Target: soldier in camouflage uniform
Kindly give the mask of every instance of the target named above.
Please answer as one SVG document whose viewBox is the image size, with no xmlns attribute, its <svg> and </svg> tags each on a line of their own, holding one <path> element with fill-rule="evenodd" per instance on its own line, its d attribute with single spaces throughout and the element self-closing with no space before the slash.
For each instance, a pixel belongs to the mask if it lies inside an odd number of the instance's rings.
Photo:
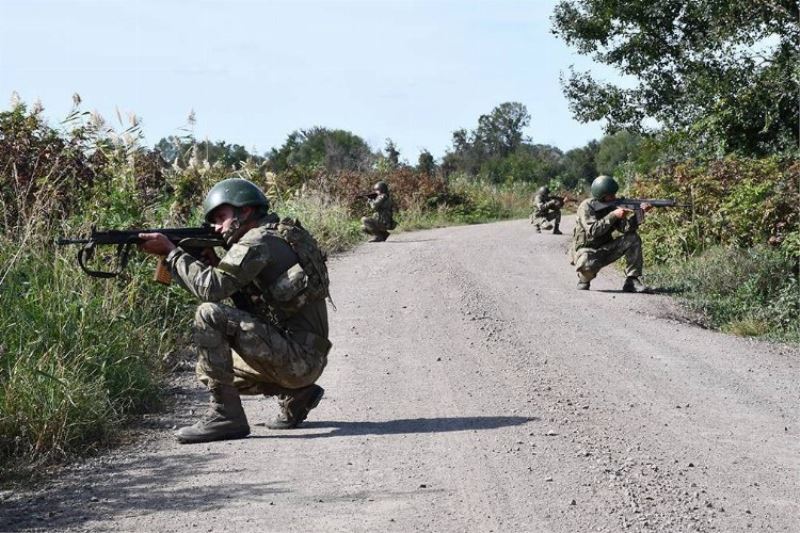
<svg viewBox="0 0 800 533">
<path fill-rule="evenodd" d="M 328 277 L 324 257 L 311 236 L 295 221 L 288 219 L 278 222 L 276 215 L 268 213 L 269 202 L 258 187 L 245 179 L 229 178 L 213 186 L 204 202 L 205 219 L 225 238 L 227 253 L 220 259 L 208 248 L 202 260 L 194 257 L 159 233 L 140 234 L 143 251 L 163 256 L 174 279 L 202 301 L 195 314 L 194 339 L 198 354 L 197 373 L 211 393 L 210 409 L 196 424 L 177 430 L 176 437 L 182 444 L 247 437 L 250 431 L 239 394 L 261 394 L 280 397 L 281 415 L 267 426 L 274 429 L 295 428 L 321 400 L 324 390 L 315 383 L 325 368 L 330 347 L 326 303 Z M 234 305 L 222 303 L 231 298 Z"/>
<path fill-rule="evenodd" d="M 626 260 L 625 279 L 622 290 L 626 292 L 643 292 L 648 290 L 640 280 L 643 266 L 642 243 L 637 231 L 638 224 L 635 218 L 630 217 L 633 211 L 613 205 L 619 187 L 615 180 L 608 176 L 598 176 L 591 185 L 592 198 L 585 199 L 578 207 L 576 223 L 573 235 L 572 260 L 578 275 L 577 289 L 582 290 L 589 290 L 591 280 L 595 278 L 600 269 L 624 256 Z M 648 204 L 642 204 L 643 211 L 648 211 L 652 206 Z"/>
<path fill-rule="evenodd" d="M 549 229 L 552 221 L 553 234 L 559 235 L 562 234 L 559 228 L 561 217 L 562 200 L 559 198 L 552 198 L 548 187 L 544 186 L 539 189 L 534 197 L 534 210 L 530 217 L 530 221 L 535 227 L 537 233 L 541 233 L 541 229 Z"/>
<path fill-rule="evenodd" d="M 369 205 L 375 212 L 374 217 L 362 217 L 362 232 L 375 236 L 369 242 L 381 242 L 386 240 L 390 234 L 388 230 L 394 229 L 396 224 L 393 218 L 393 201 L 389 193 L 388 185 L 384 181 L 379 181 L 373 187 L 373 194 L 369 195 L 367 199 Z"/>
</svg>

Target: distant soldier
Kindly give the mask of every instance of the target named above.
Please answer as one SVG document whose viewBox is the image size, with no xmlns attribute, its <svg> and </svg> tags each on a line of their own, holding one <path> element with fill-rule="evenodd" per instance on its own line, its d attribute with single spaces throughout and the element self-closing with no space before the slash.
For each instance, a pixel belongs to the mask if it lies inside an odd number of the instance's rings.
<svg viewBox="0 0 800 533">
<path fill-rule="evenodd" d="M 269 200 L 255 184 L 241 178 L 229 178 L 218 183 L 209 191 L 203 204 L 205 219 L 225 240 L 227 252 L 220 260 L 209 247 L 200 258 L 194 257 L 160 233 L 141 233 L 143 251 L 164 257 L 173 279 L 202 301 L 195 312 L 194 341 L 198 354 L 197 375 L 211 393 L 209 410 L 196 424 L 178 429 L 176 436 L 180 443 L 194 443 L 242 438 L 249 434 L 250 429 L 239 394 L 261 394 L 280 397 L 280 415 L 268 427 L 275 429 L 294 429 L 321 400 L 324 390 L 315 384 L 326 365 L 329 348 L 326 300 L 329 284 L 325 258 L 313 237 L 295 219 L 279 219 L 269 211 Z"/>
<path fill-rule="evenodd" d="M 389 230 L 395 229 L 396 225 L 393 216 L 394 208 L 392 199 L 390 195 L 388 185 L 383 181 L 379 181 L 373 187 L 373 192 L 363 195 L 374 212 L 373 217 L 362 217 L 362 232 L 375 236 L 369 242 L 381 242 L 386 240 L 389 235 Z"/>
<path fill-rule="evenodd" d="M 637 232 L 639 224 L 635 217 L 629 217 L 634 212 L 624 207 L 617 207 L 614 203 L 619 186 L 615 180 L 608 176 L 600 175 L 591 184 L 591 197 L 579 204 L 573 238 L 572 259 L 578 275 L 577 290 L 589 290 L 591 280 L 595 278 L 600 269 L 624 256 L 626 260 L 626 278 L 622 288 L 623 292 L 643 292 L 647 290 L 640 279 L 643 267 L 642 242 Z M 650 204 L 644 203 L 640 206 L 645 212 L 652 208 Z"/>
<path fill-rule="evenodd" d="M 558 235 L 562 234 L 559 228 L 561 217 L 561 208 L 563 205 L 563 198 L 550 196 L 550 192 L 548 186 L 544 186 L 539 189 L 534 197 L 533 205 L 534 209 L 530 218 L 531 224 L 534 224 L 537 233 L 541 233 L 541 229 L 548 229 L 552 226 L 553 230 L 552 233 Z"/>
</svg>

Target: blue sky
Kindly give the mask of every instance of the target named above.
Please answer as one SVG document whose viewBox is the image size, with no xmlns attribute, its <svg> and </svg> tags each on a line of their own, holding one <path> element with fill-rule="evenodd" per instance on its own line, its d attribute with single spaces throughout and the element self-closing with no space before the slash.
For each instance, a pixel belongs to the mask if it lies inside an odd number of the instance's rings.
<svg viewBox="0 0 800 533">
<path fill-rule="evenodd" d="M 40 99 L 53 124 L 69 112 L 73 92 L 81 94 L 84 110 L 95 110 L 117 126 L 116 109 L 140 116 L 148 144 L 180 131 L 192 109 L 196 114 L 195 137 L 241 144 L 260 153 L 281 144 L 292 130 L 317 126 L 349 130 L 365 138 L 373 148 L 382 148 L 387 137 L 394 139 L 404 159 L 414 162 L 423 147 L 439 159 L 450 145 L 452 130 L 476 127 L 478 117 L 506 100 L 525 103 L 533 118 L 526 133 L 536 142 L 571 149 L 603 135 L 600 123 L 580 124 L 572 118 L 559 84 L 559 74 L 574 64 L 579 69 L 591 68 L 591 61 L 574 53 L 550 33 L 550 18 L 556 0 L 459 0 L 201 1 L 157 0 L 0 0 L 0 109 L 6 109 L 13 90 L 28 104 Z M 592 68 L 611 79 L 613 74 Z"/>
</svg>

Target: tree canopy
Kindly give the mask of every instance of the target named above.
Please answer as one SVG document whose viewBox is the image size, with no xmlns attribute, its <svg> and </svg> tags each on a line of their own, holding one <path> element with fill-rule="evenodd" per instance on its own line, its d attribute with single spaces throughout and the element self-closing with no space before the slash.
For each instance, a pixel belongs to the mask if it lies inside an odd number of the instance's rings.
<svg viewBox="0 0 800 533">
<path fill-rule="evenodd" d="M 578 51 L 614 68 L 634 81 L 634 87 L 624 87 L 598 81 L 589 73 L 572 71 L 562 82 L 575 116 L 581 121 L 606 120 L 610 132 L 623 128 L 635 131 L 653 129 L 653 121 L 666 130 L 680 133 L 698 151 L 718 155 L 731 152 L 753 155 L 798 149 L 798 63 L 800 59 L 800 29 L 797 0 L 663 0 L 655 2 L 634 2 L 627 0 L 560 0 L 553 15 L 553 32 Z"/>
<path fill-rule="evenodd" d="M 354 170 L 364 170 L 372 164 L 374 156 L 368 145 L 361 137 L 345 130 L 315 127 L 307 130 L 297 130 L 291 133 L 280 148 L 273 148 L 268 155 L 268 164 L 271 170 L 278 172 L 284 171 L 291 168 L 304 170 L 321 169 L 331 172 Z"/>
</svg>

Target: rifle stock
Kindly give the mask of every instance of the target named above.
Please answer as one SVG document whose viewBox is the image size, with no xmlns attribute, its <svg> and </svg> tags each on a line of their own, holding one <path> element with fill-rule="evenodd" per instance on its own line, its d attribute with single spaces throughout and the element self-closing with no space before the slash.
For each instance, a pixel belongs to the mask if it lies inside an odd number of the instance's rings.
<svg viewBox="0 0 800 533">
<path fill-rule="evenodd" d="M 164 285 L 170 285 L 172 281 L 172 276 L 170 271 L 167 265 L 164 257 L 159 257 L 156 268 L 154 272 L 153 280 Z"/>
</svg>

